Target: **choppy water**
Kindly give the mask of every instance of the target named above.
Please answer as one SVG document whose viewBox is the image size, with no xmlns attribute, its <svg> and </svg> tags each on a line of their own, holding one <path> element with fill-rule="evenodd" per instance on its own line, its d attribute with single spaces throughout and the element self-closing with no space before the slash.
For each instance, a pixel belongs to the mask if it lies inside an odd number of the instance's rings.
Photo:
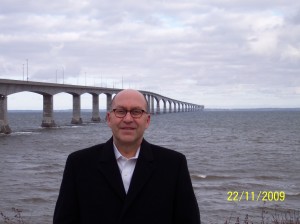
<svg viewBox="0 0 300 224">
<path fill-rule="evenodd" d="M 247 214 L 254 218 L 260 219 L 262 207 L 299 210 L 300 205 L 300 111 L 290 111 L 204 111 L 153 116 L 150 128 L 146 131 L 145 138 L 149 141 L 184 153 L 187 157 L 190 171 L 201 214 L 202 223 L 224 223 L 230 216 L 234 217 L 238 216 L 243 217 Z M 111 136 L 110 131 L 103 120 L 100 124 L 86 123 L 81 126 L 70 126 L 71 112 L 55 112 L 56 122 L 60 127 L 52 129 L 44 129 L 40 128 L 42 112 L 9 112 L 10 125 L 14 132 L 10 135 L 0 135 L 0 211 L 12 216 L 11 207 L 21 208 L 26 223 L 51 223 L 53 212 L 59 189 L 66 158 L 69 153 L 105 141 Z M 259 191 L 283 191 L 286 195 L 284 201 L 252 201 L 251 191 L 255 193 L 255 200 Z M 249 192 L 248 202 L 245 198 L 238 202 L 229 202 L 227 191 Z M 89 121 L 91 113 L 82 113 L 83 120 Z"/>
</svg>

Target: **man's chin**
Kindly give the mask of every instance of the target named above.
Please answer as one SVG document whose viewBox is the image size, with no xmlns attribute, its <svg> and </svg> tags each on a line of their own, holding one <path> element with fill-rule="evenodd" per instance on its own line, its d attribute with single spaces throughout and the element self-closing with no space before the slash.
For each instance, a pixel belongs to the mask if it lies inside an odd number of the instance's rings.
<svg viewBox="0 0 300 224">
<path fill-rule="evenodd" d="M 132 144 L 137 140 L 132 136 L 125 136 L 120 138 L 120 142 L 124 143 L 125 144 Z"/>
<path fill-rule="evenodd" d="M 136 136 L 132 135 L 123 135 L 118 137 L 120 138 L 118 139 L 121 144 L 128 145 L 135 145 L 139 140 Z"/>
</svg>

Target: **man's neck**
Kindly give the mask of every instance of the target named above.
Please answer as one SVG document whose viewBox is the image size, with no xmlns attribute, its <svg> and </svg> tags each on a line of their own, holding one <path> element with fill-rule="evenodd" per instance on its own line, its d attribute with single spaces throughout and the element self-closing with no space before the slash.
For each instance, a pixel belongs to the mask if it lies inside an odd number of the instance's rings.
<svg viewBox="0 0 300 224">
<path fill-rule="evenodd" d="M 137 151 L 140 147 L 141 144 L 140 143 L 138 144 L 121 144 L 114 140 L 114 143 L 118 150 L 121 154 L 123 156 L 127 158 L 127 159 L 131 158 L 135 156 Z"/>
</svg>

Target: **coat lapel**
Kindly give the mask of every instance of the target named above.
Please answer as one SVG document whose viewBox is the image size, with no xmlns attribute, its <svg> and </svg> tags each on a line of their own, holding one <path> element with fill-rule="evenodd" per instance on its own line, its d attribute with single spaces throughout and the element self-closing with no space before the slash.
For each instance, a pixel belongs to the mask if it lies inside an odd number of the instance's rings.
<svg viewBox="0 0 300 224">
<path fill-rule="evenodd" d="M 118 166 L 113 150 L 113 142 L 112 138 L 104 144 L 103 149 L 101 152 L 99 164 L 99 168 L 100 172 L 104 175 L 111 187 L 120 197 L 123 201 L 125 199 L 126 193 L 123 184 L 121 175 Z"/>
<path fill-rule="evenodd" d="M 140 152 L 136 165 L 126 197 L 125 202 L 120 218 L 122 218 L 122 217 L 130 205 L 134 200 L 143 188 L 151 176 L 155 167 L 154 166 L 153 159 L 154 161 L 153 155 L 150 144 L 144 140 L 142 141 Z"/>
</svg>

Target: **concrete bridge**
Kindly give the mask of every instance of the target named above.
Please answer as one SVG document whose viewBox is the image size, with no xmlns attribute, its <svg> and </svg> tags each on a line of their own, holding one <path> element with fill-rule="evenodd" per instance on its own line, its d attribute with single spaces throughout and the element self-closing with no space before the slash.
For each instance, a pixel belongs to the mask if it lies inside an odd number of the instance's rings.
<svg viewBox="0 0 300 224">
<path fill-rule="evenodd" d="M 37 82 L 21 81 L 16 80 L 0 79 L 0 133 L 11 134 L 11 128 L 10 130 L 7 114 L 7 101 L 9 95 L 20 92 L 27 91 L 43 95 L 43 118 L 41 126 L 44 127 L 56 127 L 53 114 L 53 95 L 64 92 L 73 95 L 73 116 L 71 122 L 73 124 L 82 124 L 81 111 L 81 103 L 80 96 L 85 93 L 91 94 L 93 103 L 92 110 L 92 116 L 91 120 L 94 122 L 100 122 L 99 103 L 99 94 L 105 94 L 107 98 L 107 111 L 109 109 L 113 96 L 123 89 L 83 86 Z M 195 111 L 198 110 L 203 110 L 204 106 L 181 101 L 173 99 L 148 91 L 141 91 L 144 95 L 148 102 L 148 111 L 152 114 Z M 162 101 L 163 108 L 159 108 Z"/>
</svg>

